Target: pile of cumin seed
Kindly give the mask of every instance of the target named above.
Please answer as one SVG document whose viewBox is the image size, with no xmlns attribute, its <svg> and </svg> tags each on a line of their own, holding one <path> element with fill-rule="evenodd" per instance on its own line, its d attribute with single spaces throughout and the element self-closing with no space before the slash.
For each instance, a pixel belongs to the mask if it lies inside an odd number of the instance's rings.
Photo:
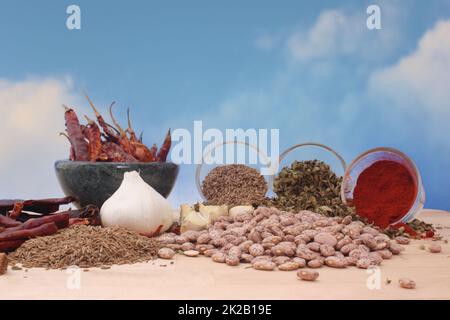
<svg viewBox="0 0 450 320">
<path fill-rule="evenodd" d="M 99 226 L 92 226 L 76 225 L 69 228 L 62 230 L 56 234 L 49 236 L 35 238 L 26 242 L 8 257 L 12 265 L 20 264 L 22 267 L 29 268 L 63 269 L 72 266 L 77 266 L 81 268 L 104 267 L 119 264 L 130 264 L 148 261 L 157 258 L 157 253 L 160 247 L 160 243 L 155 239 L 146 237 L 132 231 L 119 227 L 111 227 L 103 228 Z"/>
<path fill-rule="evenodd" d="M 232 206 L 241 205 L 252 205 L 263 201 L 268 190 L 267 182 L 257 169 L 241 164 L 230 164 L 216 167 L 210 171 L 203 181 L 201 188 L 204 195 L 207 200 L 207 205 L 228 205 Z"/>
</svg>

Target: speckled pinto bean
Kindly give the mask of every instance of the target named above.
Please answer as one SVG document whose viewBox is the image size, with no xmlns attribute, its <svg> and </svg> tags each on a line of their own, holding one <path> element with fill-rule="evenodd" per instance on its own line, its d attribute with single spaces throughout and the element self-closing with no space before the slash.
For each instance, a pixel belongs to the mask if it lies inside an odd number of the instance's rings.
<svg viewBox="0 0 450 320">
<path fill-rule="evenodd" d="M 297 276 L 302 280 L 307 281 L 315 281 L 319 277 L 319 273 L 315 271 L 305 270 L 301 270 L 297 272 Z"/>
<path fill-rule="evenodd" d="M 239 247 L 243 253 L 249 253 L 249 249 L 250 247 L 253 243 L 253 241 L 249 240 L 247 240 L 239 244 Z"/>
<path fill-rule="evenodd" d="M 313 259 L 315 260 L 308 261 L 307 266 L 310 268 L 321 268 L 323 265 L 323 261 L 320 259 Z"/>
<path fill-rule="evenodd" d="M 189 242 L 189 240 L 186 236 L 182 235 L 181 235 L 174 237 L 175 243 L 180 244 L 180 245 L 184 243 Z"/>
<path fill-rule="evenodd" d="M 278 270 L 283 271 L 291 271 L 296 270 L 300 268 L 300 265 L 296 262 L 290 261 L 282 264 L 278 265 Z"/>
<path fill-rule="evenodd" d="M 160 248 L 158 252 L 158 257 L 164 259 L 172 259 L 175 254 L 175 251 L 169 248 Z"/>
<path fill-rule="evenodd" d="M 393 254 L 390 250 L 386 249 L 382 250 L 377 251 L 383 259 L 388 259 L 392 258 Z"/>
<path fill-rule="evenodd" d="M 246 253 L 242 253 L 241 256 L 241 262 L 246 263 L 251 263 L 254 258 L 252 255 Z"/>
<path fill-rule="evenodd" d="M 295 257 L 291 259 L 293 260 L 291 261 L 295 262 L 299 264 L 299 268 L 303 268 L 306 267 L 306 260 L 303 259 L 298 257 Z"/>
<path fill-rule="evenodd" d="M 197 239 L 197 244 L 206 244 L 210 242 L 211 238 L 212 237 L 208 234 L 201 234 Z"/>
<path fill-rule="evenodd" d="M 395 241 L 399 244 L 406 245 L 410 243 L 410 239 L 406 237 L 402 236 L 399 236 L 395 238 Z"/>
<path fill-rule="evenodd" d="M 198 244 L 196 245 L 195 246 L 195 250 L 196 250 L 203 254 L 204 252 L 208 250 L 214 249 L 216 248 L 212 245 L 208 244 Z"/>
<path fill-rule="evenodd" d="M 403 278 L 399 279 L 399 285 L 401 288 L 408 289 L 415 289 L 416 285 L 414 281 L 410 279 L 406 278 Z"/>
<path fill-rule="evenodd" d="M 175 234 L 168 233 L 164 233 L 166 234 L 163 234 L 157 238 L 160 243 L 165 244 L 171 244 L 175 243 Z"/>
<path fill-rule="evenodd" d="M 347 265 L 345 260 L 344 259 L 332 256 L 331 257 L 327 257 L 325 260 L 325 264 L 330 267 L 335 268 L 345 268 Z"/>
<path fill-rule="evenodd" d="M 395 255 L 397 255 L 401 253 L 404 249 L 402 246 L 396 243 L 391 243 L 390 247 L 389 248 L 390 251 Z"/>
<path fill-rule="evenodd" d="M 358 260 L 357 259 L 356 265 L 358 268 L 363 269 L 368 269 L 370 267 L 371 263 L 370 259 L 366 258 L 362 258 Z"/>
<path fill-rule="evenodd" d="M 340 250 L 340 252 L 344 254 L 345 255 L 349 255 L 349 253 L 355 249 L 357 249 L 357 245 L 352 243 L 350 243 L 348 244 L 343 246 Z"/>
<path fill-rule="evenodd" d="M 241 254 L 242 253 L 240 248 L 236 246 L 231 247 L 228 251 L 228 255 L 230 256 L 234 256 L 238 258 L 240 258 Z"/>
<path fill-rule="evenodd" d="M 189 242 L 186 242 L 181 245 L 181 250 L 184 251 L 193 250 L 195 249 L 195 245 L 193 243 Z"/>
<path fill-rule="evenodd" d="M 227 265 L 231 266 L 235 266 L 239 265 L 240 261 L 240 258 L 238 256 L 232 255 L 227 255 L 226 259 L 225 261 Z"/>
<path fill-rule="evenodd" d="M 428 250 L 432 253 L 440 253 L 442 250 L 441 246 L 439 244 L 435 243 L 430 243 L 428 247 Z"/>
<path fill-rule="evenodd" d="M 259 260 L 261 261 L 256 261 L 256 262 L 252 264 L 253 268 L 257 270 L 267 271 L 271 271 L 275 269 L 276 268 L 276 264 L 273 262 L 269 260 Z"/>
<path fill-rule="evenodd" d="M 257 244 L 255 243 L 249 247 L 249 253 L 253 256 L 255 257 L 263 255 L 265 250 L 264 248 L 261 244 Z"/>
<path fill-rule="evenodd" d="M 321 245 L 317 242 L 311 242 L 306 245 L 308 249 L 309 249 L 315 252 L 319 252 L 320 251 L 320 247 Z"/>
<path fill-rule="evenodd" d="M 183 252 L 185 256 L 190 257 L 198 257 L 200 253 L 198 252 L 200 251 L 192 250 L 188 250 Z"/>
<path fill-rule="evenodd" d="M 214 253 L 211 257 L 214 262 L 221 263 L 225 263 L 226 259 L 226 254 L 221 252 L 217 252 L 219 253 Z"/>
<path fill-rule="evenodd" d="M 333 247 L 337 244 L 337 240 L 335 236 L 334 236 L 330 233 L 324 232 L 323 232 L 316 234 L 314 237 L 314 241 L 319 243 L 320 244 L 327 244 Z"/>
<path fill-rule="evenodd" d="M 213 254 L 214 256 L 214 254 L 219 252 L 219 250 L 217 249 L 207 249 L 209 250 L 205 250 L 203 253 L 204 256 L 208 257 L 212 257 Z"/>
<path fill-rule="evenodd" d="M 291 261 L 291 258 L 286 256 L 277 256 L 272 258 L 272 261 L 278 266 L 287 262 Z"/>
<path fill-rule="evenodd" d="M 332 256 L 335 254 L 335 249 L 330 245 L 326 244 L 322 244 L 320 247 L 320 252 L 323 257 L 327 257 Z"/>
</svg>

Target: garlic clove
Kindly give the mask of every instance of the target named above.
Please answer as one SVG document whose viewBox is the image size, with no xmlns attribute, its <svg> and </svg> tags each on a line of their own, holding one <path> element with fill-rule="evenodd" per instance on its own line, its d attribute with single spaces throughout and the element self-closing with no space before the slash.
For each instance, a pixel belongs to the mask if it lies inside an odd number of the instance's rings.
<svg viewBox="0 0 450 320">
<path fill-rule="evenodd" d="M 195 209 L 191 206 L 188 204 L 182 204 L 180 207 L 180 220 L 183 221 L 188 214 L 192 212 L 195 212 Z"/>
<path fill-rule="evenodd" d="M 180 230 L 182 233 L 186 231 L 191 230 L 197 231 L 204 230 L 208 226 L 209 220 L 209 216 L 195 211 L 191 211 L 184 219 L 182 222 Z"/>
<path fill-rule="evenodd" d="M 205 215 L 208 215 L 210 220 L 209 222 L 212 223 L 217 220 L 220 216 L 223 216 L 228 215 L 228 207 L 227 205 L 215 206 L 206 206 L 201 203 L 202 204 L 199 204 L 199 212 Z"/>
</svg>

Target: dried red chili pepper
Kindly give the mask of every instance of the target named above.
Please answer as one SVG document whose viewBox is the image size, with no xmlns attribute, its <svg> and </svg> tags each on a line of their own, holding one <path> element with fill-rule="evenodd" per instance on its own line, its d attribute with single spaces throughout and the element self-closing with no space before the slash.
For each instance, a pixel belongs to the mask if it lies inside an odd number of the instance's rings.
<svg viewBox="0 0 450 320">
<path fill-rule="evenodd" d="M 0 252 L 9 252 L 14 250 L 20 247 L 26 240 L 24 239 L 20 240 L 16 240 L 4 241 L 0 241 Z"/>
<path fill-rule="evenodd" d="M 398 230 L 398 229 L 403 228 L 406 233 L 410 235 L 410 236 L 414 238 L 418 237 L 418 235 L 416 231 L 408 225 L 405 223 L 401 222 L 399 223 L 394 224 L 396 225 L 391 225 L 391 228 Z"/>
<path fill-rule="evenodd" d="M 171 135 L 170 128 L 167 133 L 164 141 L 157 155 L 156 160 L 160 162 L 165 162 L 168 154 L 171 147 Z"/>
<path fill-rule="evenodd" d="M 26 240 L 32 238 L 41 236 L 45 236 L 53 234 L 57 232 L 58 228 L 55 223 L 51 222 L 52 223 L 47 223 L 34 228 L 29 229 L 17 230 L 9 231 L 7 230 L 1 233 L 0 234 L 0 243 L 3 241 L 22 240 Z"/>
<path fill-rule="evenodd" d="M 435 235 L 434 231 L 431 230 L 427 230 L 423 236 L 425 238 L 433 238 Z"/>
<path fill-rule="evenodd" d="M 108 141 L 117 143 L 119 142 L 119 138 L 117 134 L 115 134 L 112 130 L 116 129 L 110 125 L 106 122 L 102 116 L 95 107 L 93 103 L 87 94 L 85 94 L 85 96 L 94 112 L 98 122 L 103 131 L 105 136 Z M 112 102 L 111 107 L 114 103 L 116 102 Z"/>
<path fill-rule="evenodd" d="M 138 160 L 142 162 L 153 162 L 155 159 L 153 155 L 149 149 L 140 141 L 138 140 L 134 131 L 132 127 L 130 114 L 130 110 L 128 107 L 127 111 L 128 125 L 126 132 L 130 135 L 129 142 L 131 154 Z"/>
<path fill-rule="evenodd" d="M 86 116 L 88 123 L 84 131 L 85 138 L 89 141 L 88 148 L 89 159 L 91 162 L 95 162 L 100 154 L 102 145 L 101 140 L 101 133 L 99 128 L 95 122 L 90 119 Z"/>
<path fill-rule="evenodd" d="M 132 153 L 130 142 L 126 133 L 122 128 L 115 118 L 112 111 L 113 105 L 114 104 L 112 104 L 109 109 L 110 116 L 112 121 L 114 125 L 120 133 L 119 144 L 125 152 L 131 155 Z"/>
<path fill-rule="evenodd" d="M 101 221 L 99 212 L 100 212 L 99 208 L 97 206 L 93 205 L 89 205 L 87 206 L 77 210 L 70 210 L 66 212 L 70 215 L 70 219 L 82 219 L 88 222 L 89 225 L 98 226 L 96 225 L 101 225 Z"/>
<path fill-rule="evenodd" d="M 118 145 L 114 143 L 110 142 L 105 142 L 102 146 L 102 152 L 99 157 L 99 161 L 123 162 L 137 162 L 138 160 L 131 155 L 127 153 Z M 107 159 L 105 160 L 102 159 Z"/>
<path fill-rule="evenodd" d="M 51 223 L 55 223 L 58 228 L 66 228 L 69 224 L 69 220 L 70 216 L 68 212 L 63 212 L 50 215 L 37 218 L 33 218 L 28 220 L 20 225 L 15 227 L 8 228 L 5 232 L 10 232 L 28 229 L 32 229 L 44 224 Z"/>
<path fill-rule="evenodd" d="M 128 127 L 126 131 L 130 136 L 130 142 L 138 142 L 138 140 L 134 131 L 132 127 L 130 113 L 130 108 L 128 108 L 127 111 L 127 113 Z"/>
<path fill-rule="evenodd" d="M 73 109 L 67 108 L 69 107 L 64 106 L 66 110 L 65 113 L 66 129 L 68 137 L 74 152 L 74 156 L 75 160 L 80 161 L 88 161 L 88 145 L 84 138 L 84 136 L 77 116 Z"/>
<path fill-rule="evenodd" d="M 150 150 L 154 159 L 158 158 L 157 157 L 157 153 L 158 149 L 156 144 L 153 144 Z"/>
<path fill-rule="evenodd" d="M 0 200 L 0 213 L 6 213 L 14 208 L 15 203 L 19 202 L 23 203 L 23 211 L 29 211 L 44 214 L 48 214 L 53 213 L 59 210 L 60 205 L 68 204 L 76 201 L 76 198 L 71 196 L 60 198 L 56 198 L 33 200 L 9 199 L 4 200 Z"/>
<path fill-rule="evenodd" d="M 24 207 L 24 203 L 22 202 L 16 202 L 14 205 L 13 209 L 9 212 L 8 217 L 15 220 L 21 213 Z"/>
<path fill-rule="evenodd" d="M 17 221 L 5 216 L 0 214 L 0 226 L 6 228 L 15 227 L 21 225 L 21 222 Z"/>
</svg>

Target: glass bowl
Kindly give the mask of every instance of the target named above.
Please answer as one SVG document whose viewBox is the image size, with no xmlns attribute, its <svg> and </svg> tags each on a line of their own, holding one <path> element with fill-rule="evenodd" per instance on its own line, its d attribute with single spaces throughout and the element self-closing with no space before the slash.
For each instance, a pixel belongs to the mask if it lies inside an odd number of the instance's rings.
<svg viewBox="0 0 450 320">
<path fill-rule="evenodd" d="M 357 157 L 348 167 L 343 178 L 341 190 L 341 198 L 344 203 L 349 206 L 354 206 L 353 198 L 353 194 L 359 175 L 366 169 L 374 163 L 381 160 L 388 160 L 396 162 L 406 167 L 412 176 L 417 187 L 417 193 L 413 204 L 409 211 L 399 220 L 391 223 L 391 225 L 402 222 L 403 223 L 411 221 L 423 208 L 425 201 L 425 193 L 420 174 L 414 162 L 406 155 L 397 149 L 385 147 L 381 147 L 366 151 Z"/>
<path fill-rule="evenodd" d="M 322 160 L 326 163 L 331 166 L 330 160 L 335 160 L 336 169 L 342 168 L 343 174 L 346 170 L 346 162 L 340 154 L 330 147 L 326 145 L 320 143 L 314 142 L 306 142 L 293 145 L 281 153 L 279 157 L 278 168 L 278 172 L 283 168 L 281 165 L 283 160 L 287 160 L 288 156 L 295 150 L 303 150 L 303 159 L 317 159 Z M 273 186 L 275 175 L 268 176 L 269 186 L 269 190 L 273 190 Z M 321 156 L 317 154 L 318 149 L 324 152 Z M 292 158 L 295 160 L 299 160 L 297 156 Z M 337 172 L 332 168 L 333 171 L 339 176 Z M 327 159 L 325 160 L 325 155 L 327 155 Z M 312 150 L 316 150 L 312 152 Z"/>
<path fill-rule="evenodd" d="M 210 148 L 210 149 L 205 151 L 202 157 L 202 161 L 196 166 L 195 175 L 195 184 L 197 189 L 200 196 L 203 201 L 208 201 L 203 193 L 201 185 L 203 180 L 208 172 L 202 172 L 202 169 L 205 167 L 206 161 L 213 151 L 218 148 L 229 144 L 238 145 L 242 146 L 246 148 L 251 152 L 256 152 L 260 163 L 262 159 L 264 161 L 259 165 L 270 165 L 271 161 L 267 154 L 260 150 L 258 146 L 252 144 L 245 141 L 238 141 L 235 140 L 231 141 L 227 141 L 219 143 Z M 210 164 L 211 168 L 208 169 L 212 170 L 212 167 L 227 165 L 230 163 L 225 163 L 221 164 Z M 263 176 L 266 180 L 268 186 L 268 190 L 266 194 L 270 192 L 270 184 L 267 177 Z M 253 165 L 241 163 L 253 168 L 257 170 L 257 165 Z M 240 163 L 239 161 L 235 164 Z"/>
</svg>

